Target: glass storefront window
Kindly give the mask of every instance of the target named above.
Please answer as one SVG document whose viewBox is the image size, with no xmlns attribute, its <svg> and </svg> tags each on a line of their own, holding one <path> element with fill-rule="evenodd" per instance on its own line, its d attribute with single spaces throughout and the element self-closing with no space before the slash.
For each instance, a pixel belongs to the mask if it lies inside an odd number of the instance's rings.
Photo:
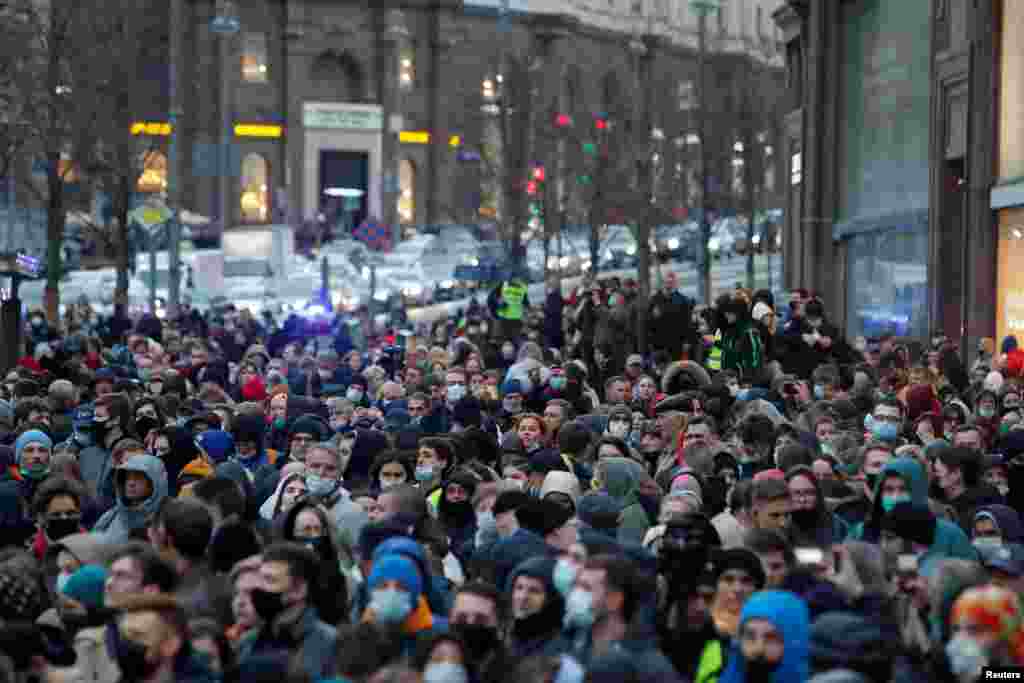
<svg viewBox="0 0 1024 683">
<path fill-rule="evenodd" d="M 884 331 L 890 331 L 899 336 L 926 338 L 929 332 L 927 287 L 928 234 L 926 225 L 909 228 L 865 233 L 852 236 L 848 239 L 847 262 L 847 338 L 852 341 L 858 336 L 876 336 Z"/>
<path fill-rule="evenodd" d="M 269 79 L 268 70 L 268 60 L 267 37 L 262 33 L 246 33 L 244 37 L 241 61 L 242 77 L 246 83 L 267 83 Z"/>
<path fill-rule="evenodd" d="M 397 210 L 401 224 L 411 224 L 415 222 L 415 199 L 416 169 L 414 163 L 407 159 L 401 159 L 399 167 L 399 181 L 400 189 Z"/>
<path fill-rule="evenodd" d="M 242 191 L 240 203 L 242 221 L 246 223 L 266 223 L 269 217 L 269 166 L 265 158 L 258 154 L 249 154 L 242 160 Z"/>
<path fill-rule="evenodd" d="M 154 150 L 146 153 L 143 162 L 143 171 L 137 182 L 136 191 L 140 193 L 159 193 L 167 190 L 167 175 L 168 171 L 167 158 L 162 152 Z"/>
</svg>

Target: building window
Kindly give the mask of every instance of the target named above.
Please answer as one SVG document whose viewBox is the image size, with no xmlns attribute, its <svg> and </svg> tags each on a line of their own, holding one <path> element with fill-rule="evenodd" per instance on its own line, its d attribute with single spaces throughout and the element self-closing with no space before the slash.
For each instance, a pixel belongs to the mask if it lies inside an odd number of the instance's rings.
<svg viewBox="0 0 1024 683">
<path fill-rule="evenodd" d="M 414 87 L 416 78 L 415 73 L 415 64 L 414 53 L 412 49 L 405 49 L 400 52 L 399 73 L 399 81 L 402 88 L 406 89 L 410 89 Z"/>
<path fill-rule="evenodd" d="M 791 157 L 791 185 L 796 186 L 802 184 L 802 154 L 799 152 L 795 152 Z"/>
<path fill-rule="evenodd" d="M 249 154 L 242 160 L 242 191 L 240 203 L 242 221 L 246 223 L 266 223 L 270 215 L 269 184 L 269 167 L 265 158 L 258 154 Z"/>
<path fill-rule="evenodd" d="M 267 83 L 269 79 L 268 72 L 268 54 L 266 33 L 246 33 L 244 37 L 241 61 L 243 80 L 248 83 Z"/>
<path fill-rule="evenodd" d="M 168 165 L 166 156 L 161 151 L 153 150 L 145 154 L 143 160 L 143 170 L 137 182 L 136 191 L 140 193 L 160 193 L 167 190 L 167 181 Z"/>
<path fill-rule="evenodd" d="M 401 159 L 399 166 L 399 193 L 397 209 L 401 225 L 407 225 L 415 223 L 415 201 L 416 169 L 414 163 L 408 159 Z"/>
<path fill-rule="evenodd" d="M 690 111 L 694 109 L 696 104 L 696 98 L 695 85 L 692 80 L 684 80 L 677 83 L 677 93 L 678 109 L 681 111 Z"/>
</svg>

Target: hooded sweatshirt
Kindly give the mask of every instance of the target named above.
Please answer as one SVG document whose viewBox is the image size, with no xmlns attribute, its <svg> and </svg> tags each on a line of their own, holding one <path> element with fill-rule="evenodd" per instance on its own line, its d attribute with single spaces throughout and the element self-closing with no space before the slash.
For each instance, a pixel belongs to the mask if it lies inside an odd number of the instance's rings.
<svg viewBox="0 0 1024 683">
<path fill-rule="evenodd" d="M 509 654 L 516 660 L 534 656 L 552 656 L 558 653 L 558 637 L 561 631 L 565 607 L 563 598 L 554 586 L 553 577 L 555 562 L 554 558 L 536 557 L 527 560 L 518 565 L 509 577 L 507 593 L 514 587 L 516 579 L 520 576 L 528 576 L 539 580 L 544 584 L 546 597 L 544 604 L 540 611 L 522 619 L 514 619 L 508 643 Z"/>
<path fill-rule="evenodd" d="M 541 500 L 551 493 L 560 493 L 564 494 L 570 498 L 574 507 L 578 504 L 581 493 L 580 481 L 575 475 L 569 472 L 561 471 L 551 471 L 545 476 L 540 493 Z"/>
<path fill-rule="evenodd" d="M 129 540 L 131 532 L 146 526 L 168 494 L 167 474 L 162 461 L 154 456 L 148 455 L 137 455 L 132 457 L 115 472 L 116 506 L 104 514 L 93 528 L 93 533 L 103 533 L 105 542 L 124 542 Z M 150 481 L 151 493 L 147 498 L 141 501 L 130 501 L 125 498 L 125 480 L 128 472 L 140 472 Z"/>
<path fill-rule="evenodd" d="M 605 476 L 604 487 L 610 497 L 620 505 L 619 521 L 617 539 L 621 542 L 641 544 L 652 523 L 639 500 L 640 482 L 639 473 L 631 461 L 625 458 L 608 458 L 603 460 Z"/>
<path fill-rule="evenodd" d="M 746 603 L 740 616 L 740 629 L 750 619 L 765 619 L 774 625 L 782 635 L 784 646 L 783 656 L 771 676 L 771 683 L 805 683 L 809 675 L 809 652 L 810 616 L 806 604 L 794 594 L 784 591 L 770 590 L 754 594 Z M 747 663 L 740 649 L 738 640 L 734 640 L 726 668 L 718 683 L 745 683 L 747 679 L 746 671 Z"/>
<path fill-rule="evenodd" d="M 876 483 L 874 500 L 868 518 L 862 526 L 855 528 L 851 534 L 854 539 L 877 543 L 880 537 L 882 520 L 884 513 L 880 492 L 883 483 L 888 476 L 894 474 L 900 477 L 906 482 L 909 489 L 910 503 L 919 508 L 930 508 L 927 492 L 927 484 L 922 466 L 913 458 L 896 458 L 885 465 Z M 935 540 L 921 559 L 922 567 L 922 574 L 930 573 L 930 568 L 939 560 L 945 558 L 957 558 L 969 560 L 977 560 L 977 554 L 968 537 L 960 527 L 945 519 L 937 518 Z"/>
</svg>

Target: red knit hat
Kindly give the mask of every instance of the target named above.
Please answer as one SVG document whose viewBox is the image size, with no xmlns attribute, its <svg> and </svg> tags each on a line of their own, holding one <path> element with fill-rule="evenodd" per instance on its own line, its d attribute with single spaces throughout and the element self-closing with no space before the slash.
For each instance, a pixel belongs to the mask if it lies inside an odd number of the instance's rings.
<svg viewBox="0 0 1024 683">
<path fill-rule="evenodd" d="M 258 376 L 254 376 L 247 381 L 242 388 L 241 393 L 243 398 L 247 401 L 264 401 L 267 397 L 266 386 L 262 379 Z"/>
</svg>

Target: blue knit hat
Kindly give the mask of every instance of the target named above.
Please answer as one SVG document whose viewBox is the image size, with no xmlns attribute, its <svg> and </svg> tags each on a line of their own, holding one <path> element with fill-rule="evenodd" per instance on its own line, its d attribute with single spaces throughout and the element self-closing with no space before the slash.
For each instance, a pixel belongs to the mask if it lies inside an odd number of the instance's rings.
<svg viewBox="0 0 1024 683">
<path fill-rule="evenodd" d="M 397 581 L 410 592 L 414 603 L 418 600 L 423 590 L 423 584 L 419 573 L 413 561 L 401 555 L 393 554 L 381 557 L 374 562 L 368 581 L 370 591 L 374 590 L 383 582 L 393 580 Z"/>
<path fill-rule="evenodd" d="M 521 381 L 517 379 L 508 379 L 501 385 L 501 394 L 503 397 L 512 394 L 516 394 L 523 395 L 523 386 Z"/>
<path fill-rule="evenodd" d="M 101 609 L 104 605 L 104 588 L 108 572 L 101 565 L 84 565 L 70 576 L 62 591 L 64 595 L 77 601 L 88 609 Z"/>
<path fill-rule="evenodd" d="M 197 443 L 215 464 L 220 464 L 230 459 L 235 454 L 235 446 L 234 439 L 230 433 L 220 430 L 208 430 L 200 434 L 197 439 Z"/>
<path fill-rule="evenodd" d="M 16 462 L 20 465 L 23 450 L 29 443 L 42 443 L 47 449 L 52 449 L 53 443 L 50 437 L 40 430 L 28 430 L 19 436 L 15 442 L 15 450 Z"/>
</svg>

